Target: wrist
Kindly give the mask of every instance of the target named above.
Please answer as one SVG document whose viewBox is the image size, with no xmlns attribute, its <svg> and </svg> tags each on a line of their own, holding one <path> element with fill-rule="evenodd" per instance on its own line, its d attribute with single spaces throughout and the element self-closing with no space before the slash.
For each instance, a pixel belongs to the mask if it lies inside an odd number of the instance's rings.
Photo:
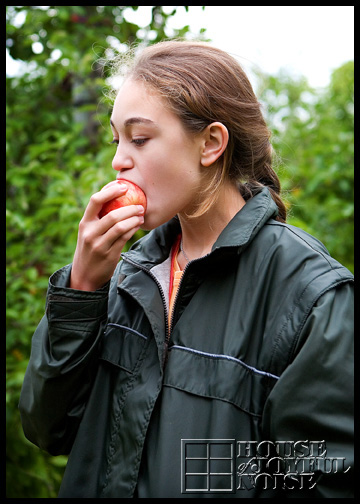
<svg viewBox="0 0 360 504">
<path fill-rule="evenodd" d="M 93 283 L 86 279 L 77 279 L 76 276 L 71 273 L 70 277 L 69 288 L 76 290 L 78 290 L 92 292 L 96 291 L 99 287 L 100 286 L 95 286 Z"/>
</svg>

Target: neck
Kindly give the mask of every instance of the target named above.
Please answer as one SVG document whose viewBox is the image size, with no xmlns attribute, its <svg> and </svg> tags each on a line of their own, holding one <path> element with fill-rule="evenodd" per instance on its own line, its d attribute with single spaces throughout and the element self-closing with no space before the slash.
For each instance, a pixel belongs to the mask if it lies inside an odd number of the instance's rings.
<svg viewBox="0 0 360 504">
<path fill-rule="evenodd" d="M 182 230 L 182 246 L 187 257 L 191 260 L 198 258 L 210 253 L 213 245 L 223 230 L 240 209 L 245 205 L 245 201 L 238 190 L 234 185 L 229 183 L 223 186 L 216 202 L 204 215 L 196 218 L 189 218 L 182 214 L 178 214 Z M 182 253 L 179 257 L 182 268 L 187 261 Z"/>
</svg>

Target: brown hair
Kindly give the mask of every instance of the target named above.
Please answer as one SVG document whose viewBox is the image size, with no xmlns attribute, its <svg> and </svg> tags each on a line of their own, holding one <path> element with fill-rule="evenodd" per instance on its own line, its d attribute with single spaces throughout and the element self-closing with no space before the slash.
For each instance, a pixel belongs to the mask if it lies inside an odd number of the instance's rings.
<svg viewBox="0 0 360 504">
<path fill-rule="evenodd" d="M 273 151 L 270 142 L 270 132 L 263 117 L 260 104 L 245 73 L 237 61 L 227 53 L 204 42 L 173 41 L 165 41 L 146 47 L 137 54 L 126 77 L 142 81 L 158 92 L 167 102 L 189 132 L 199 133 L 213 122 L 222 122 L 230 132 L 228 144 L 218 163 L 214 163 L 209 183 L 204 192 L 208 195 L 195 215 L 202 215 L 216 200 L 219 186 L 228 178 L 238 184 L 241 193 L 245 200 L 255 195 L 263 186 L 267 186 L 279 210 L 277 219 L 285 223 L 286 218 L 286 208 L 280 196 L 280 181 L 272 166 Z"/>
</svg>

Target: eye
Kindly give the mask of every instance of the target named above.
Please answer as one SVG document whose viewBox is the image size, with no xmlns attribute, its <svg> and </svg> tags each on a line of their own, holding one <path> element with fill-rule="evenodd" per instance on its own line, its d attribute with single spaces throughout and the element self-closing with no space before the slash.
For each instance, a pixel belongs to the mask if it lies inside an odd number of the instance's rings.
<svg viewBox="0 0 360 504">
<path fill-rule="evenodd" d="M 140 147 L 144 145 L 148 139 L 146 138 L 136 138 L 131 140 L 131 143 L 133 143 L 138 147 Z"/>
<path fill-rule="evenodd" d="M 119 144 L 119 140 L 117 139 L 113 139 L 110 143 L 109 141 L 110 146 L 112 144 L 117 144 L 118 145 Z"/>
</svg>

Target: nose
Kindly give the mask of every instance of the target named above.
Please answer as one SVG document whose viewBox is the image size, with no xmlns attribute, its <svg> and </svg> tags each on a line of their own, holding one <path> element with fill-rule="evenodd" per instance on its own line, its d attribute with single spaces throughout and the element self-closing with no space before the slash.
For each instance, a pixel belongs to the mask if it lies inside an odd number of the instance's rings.
<svg viewBox="0 0 360 504">
<path fill-rule="evenodd" d="M 127 151 L 125 146 L 119 142 L 117 146 L 116 152 L 112 162 L 112 166 L 115 171 L 121 172 L 125 170 L 133 168 L 134 164 L 132 158 Z"/>
</svg>

